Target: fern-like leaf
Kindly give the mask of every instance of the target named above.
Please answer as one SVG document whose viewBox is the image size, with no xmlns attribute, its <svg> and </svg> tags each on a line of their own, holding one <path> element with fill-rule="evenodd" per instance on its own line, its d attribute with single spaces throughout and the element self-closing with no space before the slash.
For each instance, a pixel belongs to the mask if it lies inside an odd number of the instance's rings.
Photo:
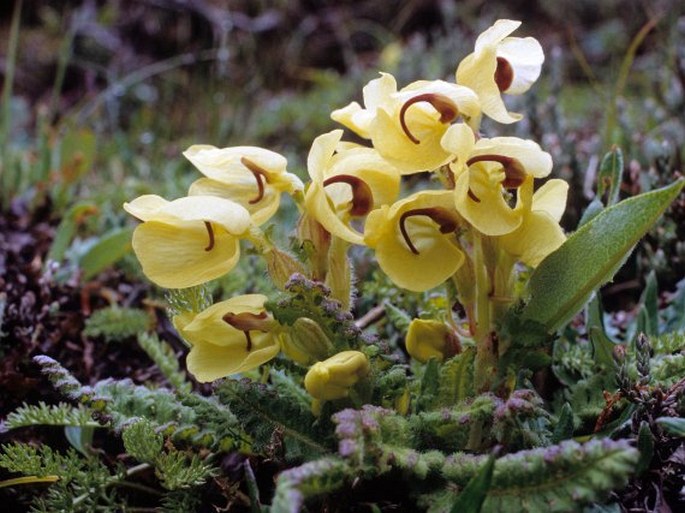
<svg viewBox="0 0 685 513">
<path fill-rule="evenodd" d="M 202 459 L 195 454 L 189 456 L 181 451 L 173 450 L 167 453 L 160 453 L 155 460 L 155 472 L 161 483 L 168 490 L 175 490 L 188 488 L 203 484 L 207 479 L 216 474 L 218 470 L 210 465 L 206 464 Z"/>
<path fill-rule="evenodd" d="M 469 397 L 473 396 L 473 364 L 476 351 L 470 348 L 448 360 L 440 367 L 439 378 L 440 383 L 437 401 L 437 406 L 445 406 L 458 403 L 465 400 Z"/>
<path fill-rule="evenodd" d="M 310 462 L 284 472 L 279 475 L 274 498 L 271 508 L 271 513 L 298 513 L 302 508 L 306 499 L 339 490 L 354 477 L 354 470 L 344 461 L 335 457 L 328 457 L 316 461 Z"/>
<path fill-rule="evenodd" d="M 100 425 L 92 419 L 90 410 L 81 405 L 76 407 L 65 403 L 60 403 L 56 405 L 48 405 L 41 401 L 36 405 L 29 405 L 25 404 L 10 413 L 4 423 L 3 427 L 7 429 L 13 429 L 21 427 L 40 425 L 65 426 L 94 427 L 100 427 Z"/>
<path fill-rule="evenodd" d="M 86 321 L 83 334 L 89 337 L 102 337 L 106 342 L 121 341 L 146 331 L 151 327 L 151 319 L 148 313 L 143 310 L 132 308 L 127 308 L 116 306 L 112 306 L 95 311 Z"/>
<path fill-rule="evenodd" d="M 165 342 L 160 340 L 156 334 L 142 332 L 138 334 L 138 342 L 141 347 L 154 362 L 167 379 L 174 389 L 187 393 L 191 391 L 191 386 L 187 379 L 186 375 L 180 368 L 178 358 L 170 345 Z"/>
<path fill-rule="evenodd" d="M 52 358 L 45 356 L 38 356 L 33 359 L 41 365 L 43 371 L 61 393 L 93 410 L 95 416 L 101 424 L 110 424 L 117 432 L 132 422 L 142 417 L 153 423 L 156 429 L 175 439 L 216 450 L 226 450 L 234 448 L 244 448 L 249 444 L 249 440 L 228 408 L 211 398 L 204 398 L 193 393 L 177 395 L 164 388 L 153 389 L 138 385 L 127 379 L 121 380 L 106 379 L 91 387 L 82 386 L 71 374 Z"/>
<path fill-rule="evenodd" d="M 310 459 L 321 456 L 330 451 L 326 440 L 329 436 L 321 419 L 315 418 L 306 404 L 288 394 L 282 394 L 268 385 L 254 383 L 247 379 L 241 380 L 228 379 L 217 385 L 216 392 L 221 404 L 231 404 L 231 410 L 238 418 L 242 427 L 254 437 L 253 450 L 258 453 L 267 451 L 276 441 L 273 435 L 282 435 L 286 448 L 286 457 L 290 459 L 304 456 Z"/>
<path fill-rule="evenodd" d="M 565 441 L 560 444 L 542 449 L 529 450 L 507 455 L 496 461 L 491 487 L 483 507 L 482 512 L 510 513 L 546 511 L 553 512 L 567 512 L 582 511 L 585 504 L 603 499 L 610 491 L 618 489 L 625 485 L 637 462 L 639 454 L 627 441 L 604 439 L 581 444 L 574 441 Z M 448 458 L 443 469 L 443 476 L 461 486 L 465 486 L 480 470 L 487 457 L 462 454 L 457 454 Z M 440 510 L 430 510 L 435 513 Z"/>
</svg>

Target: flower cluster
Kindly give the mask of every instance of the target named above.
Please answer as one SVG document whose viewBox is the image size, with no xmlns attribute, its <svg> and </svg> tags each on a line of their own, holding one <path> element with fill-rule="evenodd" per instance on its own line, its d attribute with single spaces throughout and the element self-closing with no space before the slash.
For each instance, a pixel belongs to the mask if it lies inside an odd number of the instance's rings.
<svg viewBox="0 0 685 513">
<path fill-rule="evenodd" d="M 414 321 L 407 336 L 407 349 L 418 361 L 448 357 L 460 351 L 459 337 L 484 338 L 517 296 L 516 277 L 522 266 L 534 267 L 566 240 L 558 223 L 566 205 L 567 183 L 553 178 L 535 190 L 535 180 L 547 177 L 552 169 L 552 157 L 533 141 L 510 137 L 488 137 L 479 132 L 483 114 L 499 123 L 513 123 L 522 117 L 506 109 L 502 95 L 524 93 L 538 78 L 545 57 L 536 39 L 511 37 L 521 22 L 501 19 L 477 38 L 474 51 L 459 63 L 453 81 L 419 80 L 399 89 L 393 75 L 383 73 L 363 88 L 363 106 L 356 102 L 334 111 L 330 117 L 369 143 L 364 145 L 343 141 L 343 130 L 337 129 L 315 138 L 307 159 L 308 185 L 287 171 L 286 158 L 274 152 L 254 147 L 217 148 L 204 145 L 191 146 L 184 154 L 204 176 L 193 183 L 186 197 L 170 201 L 153 195 L 141 196 L 123 207 L 142 222 L 133 235 L 133 247 L 147 277 L 164 288 L 182 288 L 201 284 L 230 272 L 240 257 L 240 240 L 249 240 L 264 256 L 276 285 L 282 285 L 293 270 L 327 284 L 343 306 L 350 307 L 351 279 L 347 251 L 351 244 L 370 248 L 381 270 L 399 287 L 421 293 L 452 280 L 466 315 L 464 322 L 445 320 Z M 187 367 L 201 382 L 248 371 L 281 354 L 312 365 L 303 384 L 316 400 L 335 400 L 349 396 L 350 390 L 370 372 L 367 356 L 356 348 L 336 354 L 301 354 L 295 332 L 278 324 L 264 308 L 265 296 L 248 294 L 220 302 L 202 312 L 173 319 L 177 328 L 191 346 Z M 301 211 L 297 236 L 310 249 L 305 263 L 272 246 L 258 229 L 277 212 L 282 192 L 292 196 Z M 430 173 L 424 188 L 403 194 L 403 176 Z"/>
</svg>

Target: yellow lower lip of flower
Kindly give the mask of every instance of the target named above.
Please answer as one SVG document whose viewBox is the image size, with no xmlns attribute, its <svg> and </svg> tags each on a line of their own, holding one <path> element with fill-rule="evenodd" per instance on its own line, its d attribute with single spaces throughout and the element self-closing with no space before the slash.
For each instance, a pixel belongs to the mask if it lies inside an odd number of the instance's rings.
<svg viewBox="0 0 685 513">
<path fill-rule="evenodd" d="M 479 177 L 489 172 L 485 169 L 488 164 L 479 163 L 460 175 L 457 179 L 454 192 L 455 205 L 459 213 L 480 232 L 490 236 L 504 235 L 512 232 L 518 228 L 522 221 L 522 214 L 519 209 L 511 208 L 504 199 L 502 186 L 498 184 L 493 186 L 489 182 L 487 176 Z"/>
<path fill-rule="evenodd" d="M 188 322 L 187 316 L 174 320 L 174 324 L 180 327 L 180 333 L 192 346 L 186 361 L 189 372 L 195 376 L 198 381 L 207 382 L 238 373 L 247 372 L 274 358 L 281 348 L 278 326 L 275 322 L 265 311 L 263 305 L 267 298 L 259 293 L 238 296 L 215 304 L 196 315 Z"/>
<path fill-rule="evenodd" d="M 208 382 L 232 375 L 250 371 L 271 360 L 278 354 L 280 347 L 276 344 L 269 345 L 249 351 L 243 346 L 221 346 L 208 343 L 201 343 L 193 346 L 186 359 L 188 371 L 200 382 Z"/>
<path fill-rule="evenodd" d="M 430 216 L 419 215 L 403 218 L 403 214 L 434 209 L 449 212 L 454 211 L 452 191 L 424 191 L 399 202 L 391 207 L 385 207 L 373 211 L 369 214 L 365 227 L 365 242 L 374 250 L 379 265 L 395 284 L 403 288 L 421 293 L 439 285 L 449 278 L 463 263 L 465 258 L 453 234 L 441 233 L 441 227 Z"/>
<path fill-rule="evenodd" d="M 199 221 L 193 222 L 181 222 L 173 225 L 155 221 L 148 221 L 138 226 L 133 233 L 132 246 L 146 276 L 157 285 L 167 288 L 185 288 L 201 284 L 224 275 L 237 264 L 240 254 L 239 242 L 236 237 L 219 228 L 213 228 L 211 238 L 205 224 Z"/>
</svg>

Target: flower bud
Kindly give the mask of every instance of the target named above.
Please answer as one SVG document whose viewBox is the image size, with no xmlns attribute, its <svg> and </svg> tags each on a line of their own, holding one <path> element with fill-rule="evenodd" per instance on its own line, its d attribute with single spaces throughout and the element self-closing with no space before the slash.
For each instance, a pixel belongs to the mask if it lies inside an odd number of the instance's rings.
<svg viewBox="0 0 685 513">
<path fill-rule="evenodd" d="M 420 362 L 424 363 L 432 358 L 442 361 L 460 352 L 461 348 L 459 339 L 455 332 L 447 325 L 443 322 L 434 320 L 414 319 L 410 324 L 407 334 L 406 341 L 406 348 L 411 357 Z"/>
<path fill-rule="evenodd" d="M 307 251 L 314 279 L 321 281 L 325 278 L 327 271 L 327 257 L 331 242 L 331 234 L 313 217 L 305 212 L 300 219 L 298 226 L 298 238 L 305 244 L 309 245 L 304 247 Z"/>
<path fill-rule="evenodd" d="M 274 246 L 263 253 L 263 258 L 265 259 L 268 273 L 276 287 L 281 290 L 285 290 L 285 285 L 293 274 L 297 273 L 304 274 L 304 267 L 294 257 L 287 253 L 278 249 Z"/>
<path fill-rule="evenodd" d="M 322 360 L 330 353 L 333 347 L 331 342 L 318 324 L 310 318 L 302 317 L 296 320 L 291 327 L 284 331 L 282 351 L 287 357 L 296 362 L 303 365 L 308 365 L 314 362 Z"/>
<path fill-rule="evenodd" d="M 305 377 L 305 388 L 314 399 L 320 401 L 340 399 L 348 396 L 350 390 L 356 383 L 370 372 L 370 365 L 367 357 L 364 353 L 357 351 L 343 351 L 322 362 L 318 362 L 312 366 Z"/>
</svg>

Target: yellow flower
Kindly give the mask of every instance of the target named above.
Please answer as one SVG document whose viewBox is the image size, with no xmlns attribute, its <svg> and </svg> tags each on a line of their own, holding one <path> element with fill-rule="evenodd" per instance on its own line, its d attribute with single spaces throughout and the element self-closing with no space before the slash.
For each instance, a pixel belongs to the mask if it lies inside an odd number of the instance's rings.
<svg viewBox="0 0 685 513">
<path fill-rule="evenodd" d="M 328 232 L 353 244 L 363 244 L 363 235 L 350 225 L 353 218 L 365 216 L 372 208 L 394 201 L 399 193 L 400 176 L 398 170 L 391 165 L 372 149 L 340 142 L 343 130 L 334 130 L 315 139 L 309 154 L 307 163 L 311 181 L 305 196 L 305 206 L 308 214 L 321 224 Z"/>
<path fill-rule="evenodd" d="M 421 191 L 390 206 L 384 206 L 370 213 L 365 224 L 365 243 L 374 250 L 379 266 L 398 286 L 414 291 L 421 292 L 437 286 L 454 274 L 464 261 L 464 256 L 456 241 L 455 231 L 459 228 L 459 217 L 454 207 L 454 197 L 452 191 Z"/>
<path fill-rule="evenodd" d="M 197 180 L 190 186 L 189 195 L 211 195 L 227 198 L 240 204 L 250 212 L 254 225 L 260 225 L 267 221 L 279 208 L 281 193 L 285 192 L 292 195 L 303 190 L 303 184 L 296 175 L 286 172 L 287 160 L 279 154 L 262 148 L 245 146 L 220 149 L 209 145 L 193 145 L 182 154 L 206 176 Z"/>
<path fill-rule="evenodd" d="M 539 77 L 544 58 L 544 53 L 538 41 L 530 37 L 525 38 L 507 37 L 521 25 L 520 21 L 501 19 L 477 37 L 474 52 L 462 60 L 456 72 L 456 82 L 475 91 L 480 99 L 482 110 L 486 115 L 501 123 L 511 123 L 522 119 L 520 114 L 508 112 L 501 97 L 501 93 L 516 95 L 524 93 Z"/>
<path fill-rule="evenodd" d="M 210 196 L 191 196 L 169 201 L 155 195 L 145 195 L 123 205 L 125 210 L 143 222 L 135 229 L 132 242 L 133 248 L 146 276 L 157 285 L 168 288 L 184 288 L 200 284 L 222 276 L 234 267 L 240 257 L 239 237 L 250 228 L 250 216 L 246 209 L 231 200 Z"/>
<path fill-rule="evenodd" d="M 434 320 L 424 319 L 413 319 L 408 328 L 406 339 L 406 347 L 407 351 L 411 357 L 420 362 L 424 363 L 431 359 L 436 359 L 442 361 L 460 352 L 461 348 L 459 339 L 453 329 L 452 329 L 443 322 Z"/>
<path fill-rule="evenodd" d="M 532 205 L 530 200 L 533 180 L 529 178 L 521 188 L 519 199 L 522 203 L 523 219 L 520 227 L 513 232 L 499 238 L 499 244 L 504 250 L 513 255 L 530 267 L 535 267 L 548 255 L 557 249 L 567 239 L 558 223 L 564 212 L 567 199 L 568 183 L 559 179 L 551 179 L 541 186 L 532 196 Z"/>
<path fill-rule="evenodd" d="M 348 396 L 351 388 L 361 379 L 370 373 L 370 366 L 367 355 L 358 351 L 342 351 L 324 361 L 315 363 L 306 374 L 304 384 L 307 391 L 315 400 L 322 401 L 340 399 Z"/>
<path fill-rule="evenodd" d="M 476 95 L 468 88 L 438 80 L 415 82 L 398 91 L 393 75 L 382 73 L 380 78 L 371 81 L 363 89 L 365 109 L 355 102 L 333 112 L 331 117 L 364 138 L 371 139 L 374 147 L 386 159 L 407 174 L 436 169 L 451 160 L 451 155 L 441 147 L 440 140 L 449 125 L 459 117 L 476 127 L 480 120 L 480 107 Z"/>
<path fill-rule="evenodd" d="M 174 324 L 179 332 L 192 346 L 186 360 L 188 370 L 199 382 L 209 382 L 226 376 L 249 371 L 274 358 L 280 350 L 280 342 L 276 322 L 264 309 L 263 305 L 267 298 L 259 294 L 238 296 L 215 304 L 190 319 L 179 316 L 174 317 Z"/>
<path fill-rule="evenodd" d="M 490 236 L 504 235 L 517 229 L 522 222 L 523 208 L 520 202 L 513 208 L 509 206 L 507 190 L 517 190 L 528 177 L 541 178 L 546 176 L 552 171 L 552 157 L 542 150 L 537 143 L 512 137 L 482 138 L 476 142 L 473 132 L 467 127 L 453 125 L 443 137 L 442 144 L 456 155 L 456 159 L 449 165 L 455 177 L 455 204 L 458 212 L 479 231 Z"/>
</svg>

